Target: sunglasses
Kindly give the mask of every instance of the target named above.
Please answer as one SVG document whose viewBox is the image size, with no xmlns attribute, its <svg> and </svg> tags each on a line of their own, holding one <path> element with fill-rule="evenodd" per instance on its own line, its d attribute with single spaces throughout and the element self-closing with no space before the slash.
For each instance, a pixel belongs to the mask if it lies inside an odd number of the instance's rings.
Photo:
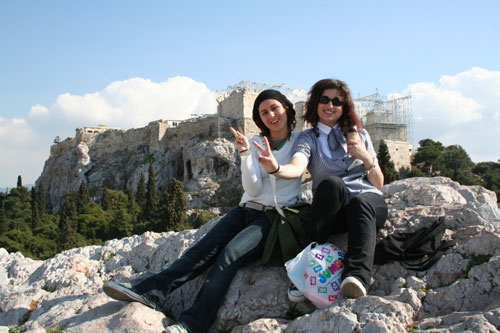
<svg viewBox="0 0 500 333">
<path fill-rule="evenodd" d="M 330 101 L 331 101 L 334 106 L 340 106 L 344 105 L 344 102 L 338 97 L 334 97 L 336 98 L 331 99 L 327 96 L 321 96 L 319 99 L 319 103 L 327 105 Z"/>
</svg>

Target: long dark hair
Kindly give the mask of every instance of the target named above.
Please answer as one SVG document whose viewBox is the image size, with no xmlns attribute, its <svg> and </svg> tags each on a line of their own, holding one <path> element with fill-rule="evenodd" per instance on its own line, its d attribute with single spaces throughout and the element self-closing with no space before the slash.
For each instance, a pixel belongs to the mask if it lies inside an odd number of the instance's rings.
<svg viewBox="0 0 500 333">
<path fill-rule="evenodd" d="M 358 130 L 362 128 L 362 124 L 357 114 L 356 113 L 349 87 L 345 82 L 334 79 L 324 79 L 315 83 L 311 88 L 308 94 L 308 98 L 306 102 L 306 112 L 303 118 L 314 127 L 318 124 L 319 119 L 317 111 L 318 107 L 319 99 L 326 89 L 336 89 L 340 91 L 340 96 L 344 102 L 342 109 L 343 111 L 338 123 L 342 132 L 345 135 L 349 129 L 356 125 Z"/>
<path fill-rule="evenodd" d="M 259 108 L 260 104 L 265 100 L 270 99 L 278 100 L 286 110 L 287 116 L 287 121 L 288 131 L 287 138 L 290 138 L 291 132 L 295 127 L 296 123 L 295 115 L 296 113 L 294 109 L 293 104 L 289 101 L 287 97 L 279 91 L 272 89 L 268 89 L 262 91 L 257 97 L 254 103 L 252 116 L 255 123 L 261 131 L 261 135 L 270 138 L 270 131 L 263 122 L 260 117 Z"/>
</svg>

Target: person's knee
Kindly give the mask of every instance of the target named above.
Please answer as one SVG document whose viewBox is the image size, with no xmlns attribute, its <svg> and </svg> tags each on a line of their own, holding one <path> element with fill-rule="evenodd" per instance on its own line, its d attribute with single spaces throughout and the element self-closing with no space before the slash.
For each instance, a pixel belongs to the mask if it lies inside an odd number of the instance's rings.
<svg viewBox="0 0 500 333">
<path fill-rule="evenodd" d="M 334 176 L 332 176 L 325 179 L 319 184 L 317 189 L 316 191 L 316 195 L 326 195 L 330 196 L 335 195 L 333 196 L 342 195 L 340 194 L 345 195 L 346 187 L 345 189 L 345 184 L 341 178 Z"/>
<path fill-rule="evenodd" d="M 355 221 L 356 223 L 371 224 L 375 225 L 376 217 L 376 210 L 373 206 L 369 199 L 364 196 L 360 195 L 353 198 L 349 201 L 348 215 L 352 221 Z"/>
<path fill-rule="evenodd" d="M 370 194 L 360 195 L 356 197 L 351 199 L 350 206 L 351 212 L 358 212 L 357 214 L 361 213 L 370 216 L 371 218 L 376 224 L 377 229 L 381 228 L 385 223 L 388 213 L 387 205 L 386 204 L 382 197 L 369 193 Z"/>
<path fill-rule="evenodd" d="M 349 204 L 352 208 L 353 210 L 357 210 L 367 208 L 371 208 L 372 205 L 370 203 L 365 196 L 361 195 L 359 195 L 351 199 Z"/>
</svg>

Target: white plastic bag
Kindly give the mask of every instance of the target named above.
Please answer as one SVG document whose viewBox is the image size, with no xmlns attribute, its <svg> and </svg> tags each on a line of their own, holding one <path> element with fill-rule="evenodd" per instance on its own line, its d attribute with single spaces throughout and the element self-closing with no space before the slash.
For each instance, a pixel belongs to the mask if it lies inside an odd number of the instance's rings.
<svg viewBox="0 0 500 333">
<path fill-rule="evenodd" d="M 343 269 L 344 252 L 333 245 L 328 243 L 319 245 L 314 242 L 310 244 L 294 258 L 286 262 L 285 265 L 289 278 L 294 284 L 313 304 L 319 308 L 326 308 L 336 300 L 342 297 L 340 293 L 341 277 Z"/>
</svg>

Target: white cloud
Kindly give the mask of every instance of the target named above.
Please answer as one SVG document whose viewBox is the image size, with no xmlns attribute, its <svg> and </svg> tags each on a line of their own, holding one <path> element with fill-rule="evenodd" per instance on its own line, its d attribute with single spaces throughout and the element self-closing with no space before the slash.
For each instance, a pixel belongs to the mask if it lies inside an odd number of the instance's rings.
<svg viewBox="0 0 500 333">
<path fill-rule="evenodd" d="M 412 97 L 412 102 L 414 109 L 414 114 L 423 121 L 431 121 L 436 122 L 447 121 L 449 125 L 453 126 L 481 119 L 482 115 L 480 111 L 482 105 L 472 98 L 463 96 L 461 92 L 455 90 L 445 89 L 438 87 L 433 83 L 420 82 L 415 84 L 410 85 L 408 89 L 405 93 L 411 93 Z"/>
<path fill-rule="evenodd" d="M 17 149 L 27 142 L 29 142 L 33 138 L 34 134 L 25 119 L 19 118 L 6 119 L 0 117 L 0 147 L 8 147 Z"/>
<path fill-rule="evenodd" d="M 500 120 L 497 113 L 500 108 L 500 71 L 491 71 L 481 68 L 475 67 L 470 70 L 451 76 L 443 76 L 437 84 L 432 82 L 421 82 L 409 85 L 403 94 L 412 94 L 412 105 L 414 120 L 414 143 L 426 138 L 430 138 L 446 145 L 460 144 L 475 162 L 484 161 L 497 161 L 500 157 L 500 151 L 497 147 L 497 142 L 500 142 Z"/>
<path fill-rule="evenodd" d="M 217 106 L 215 95 L 203 84 L 186 77 L 177 76 L 164 82 L 156 83 L 148 79 L 134 78 L 123 81 L 117 81 L 110 84 L 100 92 L 89 93 L 82 96 L 65 93 L 59 96 L 54 104 L 48 109 L 51 116 L 64 119 L 68 123 L 78 126 L 83 125 L 94 126 L 98 124 L 104 124 L 125 129 L 145 126 L 151 121 L 161 119 L 169 119 L 180 120 L 188 118 L 193 114 L 215 113 Z"/>
<path fill-rule="evenodd" d="M 48 111 L 49 111 L 47 107 L 38 104 L 30 108 L 30 110 L 28 114 L 28 119 L 31 118 L 43 117 L 48 115 Z"/>
<path fill-rule="evenodd" d="M 160 119 L 183 120 L 194 114 L 216 113 L 217 105 L 215 94 L 203 84 L 187 77 L 178 76 L 159 83 L 147 79 L 137 78 L 113 82 L 101 91 L 77 95 L 62 93 L 51 106 L 33 105 L 24 118 L 0 119 L 0 155 L 3 161 L 9 161 L 9 167 L 3 168 L 0 177 L 0 186 L 14 186 L 19 174 L 23 176 L 23 183 L 33 183 L 41 173 L 44 161 L 49 157 L 50 146 L 57 135 L 63 138 L 74 135 L 77 126 L 96 126 L 100 124 L 126 129 L 146 126 L 149 122 Z"/>
</svg>

